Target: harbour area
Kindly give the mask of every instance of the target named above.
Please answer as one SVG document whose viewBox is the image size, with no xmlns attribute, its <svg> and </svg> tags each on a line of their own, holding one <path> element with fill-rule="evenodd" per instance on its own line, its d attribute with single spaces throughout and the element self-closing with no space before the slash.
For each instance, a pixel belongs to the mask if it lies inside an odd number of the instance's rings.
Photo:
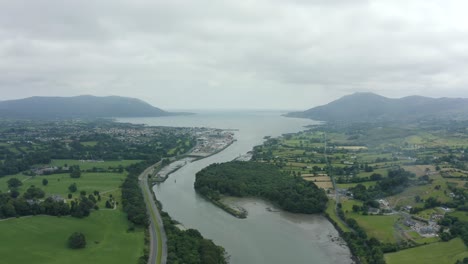
<svg viewBox="0 0 468 264">
<path fill-rule="evenodd" d="M 205 128 L 193 128 L 192 132 L 194 137 L 196 138 L 196 145 L 188 153 L 174 157 L 162 159 L 160 166 L 156 166 L 150 174 L 151 178 L 153 179 L 153 183 L 163 182 L 173 173 L 188 164 L 196 160 L 202 159 L 217 154 L 228 147 L 236 141 L 233 130 L 228 130 Z"/>
<path fill-rule="evenodd" d="M 210 156 L 223 150 L 236 141 L 234 137 L 234 133 L 230 130 L 212 129 L 207 129 L 195 132 L 197 143 L 193 150 L 187 156 L 193 157 L 197 157 L 202 158 Z"/>
</svg>

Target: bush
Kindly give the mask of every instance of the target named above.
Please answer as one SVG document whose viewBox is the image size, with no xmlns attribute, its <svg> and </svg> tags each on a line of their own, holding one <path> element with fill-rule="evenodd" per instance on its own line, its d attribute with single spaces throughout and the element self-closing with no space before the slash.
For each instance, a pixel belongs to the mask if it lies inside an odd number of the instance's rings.
<svg viewBox="0 0 468 264">
<path fill-rule="evenodd" d="M 85 237 L 83 233 L 75 232 L 69 237 L 68 242 L 68 246 L 73 249 L 78 249 L 85 248 L 86 246 L 86 241 Z"/>
</svg>

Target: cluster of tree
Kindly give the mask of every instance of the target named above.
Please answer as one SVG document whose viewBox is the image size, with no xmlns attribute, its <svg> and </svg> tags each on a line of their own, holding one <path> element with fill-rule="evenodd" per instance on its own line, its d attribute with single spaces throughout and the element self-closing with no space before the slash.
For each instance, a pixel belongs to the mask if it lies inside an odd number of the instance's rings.
<svg viewBox="0 0 468 264">
<path fill-rule="evenodd" d="M 45 192 L 39 188 L 34 186 L 30 186 L 23 195 L 17 195 L 18 191 L 14 190 L 9 193 L 0 193 L 0 218 L 5 218 L 22 216 L 43 214 L 57 216 L 62 216 L 69 215 L 80 218 L 88 216 L 92 209 L 98 209 L 96 205 L 97 201 L 94 195 L 90 194 L 87 198 L 86 193 L 82 193 L 79 198 L 76 199 L 69 204 L 64 202 L 62 198 L 58 197 L 49 197 L 42 201 L 43 200 L 38 200 L 45 197 Z"/>
<path fill-rule="evenodd" d="M 430 208 L 432 208 L 440 206 L 444 204 L 435 197 L 433 197 L 431 196 L 424 201 L 424 207 L 412 207 L 410 213 L 415 214 Z M 415 199 L 417 198 L 416 196 Z"/>
<path fill-rule="evenodd" d="M 460 237 L 468 247 L 468 222 L 462 221 L 457 218 L 458 217 L 451 216 L 446 214 L 443 219 L 440 220 L 439 223 L 443 228 L 441 228 L 441 232 L 439 234 L 440 238 L 444 241 L 448 241 L 456 237 Z"/>
<path fill-rule="evenodd" d="M 51 160 L 49 153 L 41 151 L 40 152 L 20 153 L 16 153 L 18 154 L 13 153 L 6 155 L 4 161 L 0 161 L 0 177 L 8 175 L 12 175 L 29 169 L 32 165 L 37 164 L 49 164 Z"/>
<path fill-rule="evenodd" d="M 252 196 L 264 198 L 277 204 L 285 210 L 296 213 L 319 213 L 324 211 L 328 200 L 325 192 L 314 184 L 303 179 L 297 176 L 291 176 L 281 172 L 278 168 L 273 165 L 259 162 L 245 162 L 236 161 L 220 164 L 213 164 L 204 169 L 196 174 L 195 189 L 201 194 L 216 201 L 219 200 L 220 194 L 239 197 Z"/>
<path fill-rule="evenodd" d="M 139 182 L 138 177 L 151 163 L 152 165 L 154 160 L 152 161 L 144 161 L 130 165 L 125 169 L 129 172 L 122 186 L 122 202 L 123 208 L 127 215 L 128 220 L 137 225 L 146 226 L 148 225 L 148 218 L 147 211 L 142 191 L 139 186 Z"/>
<path fill-rule="evenodd" d="M 81 170 L 79 166 L 80 165 L 74 165 L 69 168 L 70 173 L 70 177 L 73 178 L 80 178 L 81 176 Z"/>
<path fill-rule="evenodd" d="M 79 218 L 81 218 L 89 216 L 92 209 L 98 209 L 96 202 L 97 202 L 95 197 L 91 193 L 87 198 L 85 193 L 81 194 L 79 199 L 75 199 L 74 201 L 71 201 L 70 212 L 71 216 Z"/>
<path fill-rule="evenodd" d="M 468 190 L 466 189 L 468 186 L 468 182 L 466 183 L 465 184 L 465 188 L 457 188 L 456 186 L 450 185 L 448 186 L 450 191 L 454 194 L 452 201 L 451 201 L 445 205 L 448 207 L 453 208 L 457 208 L 457 210 L 468 212 L 468 203 L 467 205 L 468 197 Z"/>
<path fill-rule="evenodd" d="M 359 213 L 357 212 L 362 212 L 363 215 L 367 215 L 370 208 L 379 208 L 380 204 L 375 200 L 370 200 L 365 202 L 364 202 L 362 206 L 357 205 L 353 205 L 352 208 L 353 212 Z"/>
<path fill-rule="evenodd" d="M 32 185 L 26 191 L 23 196 L 24 196 L 25 199 L 37 199 L 44 198 L 45 196 L 45 192 L 41 189 Z"/>
<path fill-rule="evenodd" d="M 28 200 L 23 197 L 19 197 L 13 198 L 10 194 L 6 193 L 0 193 L 0 218 L 5 218 L 22 216 L 44 214 L 52 215 L 57 216 L 67 215 L 70 213 L 70 209 L 68 205 L 62 201 L 57 201 L 50 197 L 46 199 L 42 202 L 35 200 Z"/>
<path fill-rule="evenodd" d="M 19 179 L 15 178 L 10 178 L 7 182 L 8 187 L 10 190 L 13 189 L 17 188 L 21 186 L 22 186 L 22 182 Z"/>
<path fill-rule="evenodd" d="M 354 187 L 348 190 L 353 193 L 354 198 L 359 200 L 366 201 L 374 200 L 374 199 L 393 195 L 401 192 L 409 185 L 410 179 L 416 177 L 413 173 L 406 171 L 401 168 L 393 169 L 388 171 L 387 177 L 380 178 L 375 186 L 371 186 L 368 188 L 361 184 L 358 184 Z M 374 179 L 378 179 L 377 177 Z"/>
<path fill-rule="evenodd" d="M 171 219 L 169 215 L 165 212 L 161 212 L 162 217 L 166 234 L 168 239 L 167 244 L 167 263 L 170 264 L 184 263 L 189 264 L 227 264 L 228 262 L 225 250 L 222 247 L 215 244 L 210 240 L 204 238 L 197 230 L 192 229 L 184 230 L 186 231 L 181 230 L 176 226 L 178 223 Z"/>
</svg>

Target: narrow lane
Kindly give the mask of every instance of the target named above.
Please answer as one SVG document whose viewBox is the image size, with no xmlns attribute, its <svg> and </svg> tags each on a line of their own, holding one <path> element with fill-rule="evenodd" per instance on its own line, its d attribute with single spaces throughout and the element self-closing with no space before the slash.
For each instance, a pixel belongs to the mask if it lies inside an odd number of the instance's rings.
<svg viewBox="0 0 468 264">
<path fill-rule="evenodd" d="M 143 193 L 145 202 L 148 212 L 150 224 L 149 228 L 150 236 L 150 251 L 148 260 L 148 264 L 166 264 L 167 258 L 167 240 L 161 216 L 154 200 L 152 196 L 151 188 L 148 183 L 148 174 L 151 173 L 155 166 L 159 166 L 161 162 L 159 162 L 149 167 L 139 176 L 139 181 L 140 187 Z"/>
</svg>

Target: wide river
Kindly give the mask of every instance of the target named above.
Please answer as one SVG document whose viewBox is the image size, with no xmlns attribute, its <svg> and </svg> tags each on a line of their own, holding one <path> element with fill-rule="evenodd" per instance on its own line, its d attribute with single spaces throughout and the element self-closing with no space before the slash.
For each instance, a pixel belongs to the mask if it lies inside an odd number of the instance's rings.
<svg viewBox="0 0 468 264">
<path fill-rule="evenodd" d="M 281 112 L 252 111 L 248 112 L 210 112 L 204 111 L 196 115 L 153 118 L 121 118 L 117 121 L 160 126 L 187 127 L 207 127 L 229 129 L 239 129 L 235 134 L 237 141 L 225 150 L 213 156 L 186 165 L 174 173 L 163 183 L 154 187 L 157 198 L 163 205 L 163 210 L 167 211 L 174 219 L 182 223 L 185 227 L 198 229 L 202 235 L 225 248 L 230 256 L 230 264 L 254 264 L 258 263 L 279 264 L 291 264 L 314 263 L 321 264 L 352 263 L 351 256 L 348 248 L 337 242 L 338 233 L 325 217 L 318 215 L 309 215 L 295 214 L 279 211 L 272 212 L 265 209 L 273 206 L 263 201 L 256 199 L 235 199 L 235 203 L 239 204 L 248 211 L 248 219 L 237 219 L 202 198 L 195 192 L 193 187 L 196 173 L 210 164 L 229 161 L 251 150 L 254 146 L 262 143 L 265 136 L 279 136 L 284 133 L 297 132 L 303 130 L 305 125 L 315 124 L 310 120 L 281 117 Z"/>
</svg>

